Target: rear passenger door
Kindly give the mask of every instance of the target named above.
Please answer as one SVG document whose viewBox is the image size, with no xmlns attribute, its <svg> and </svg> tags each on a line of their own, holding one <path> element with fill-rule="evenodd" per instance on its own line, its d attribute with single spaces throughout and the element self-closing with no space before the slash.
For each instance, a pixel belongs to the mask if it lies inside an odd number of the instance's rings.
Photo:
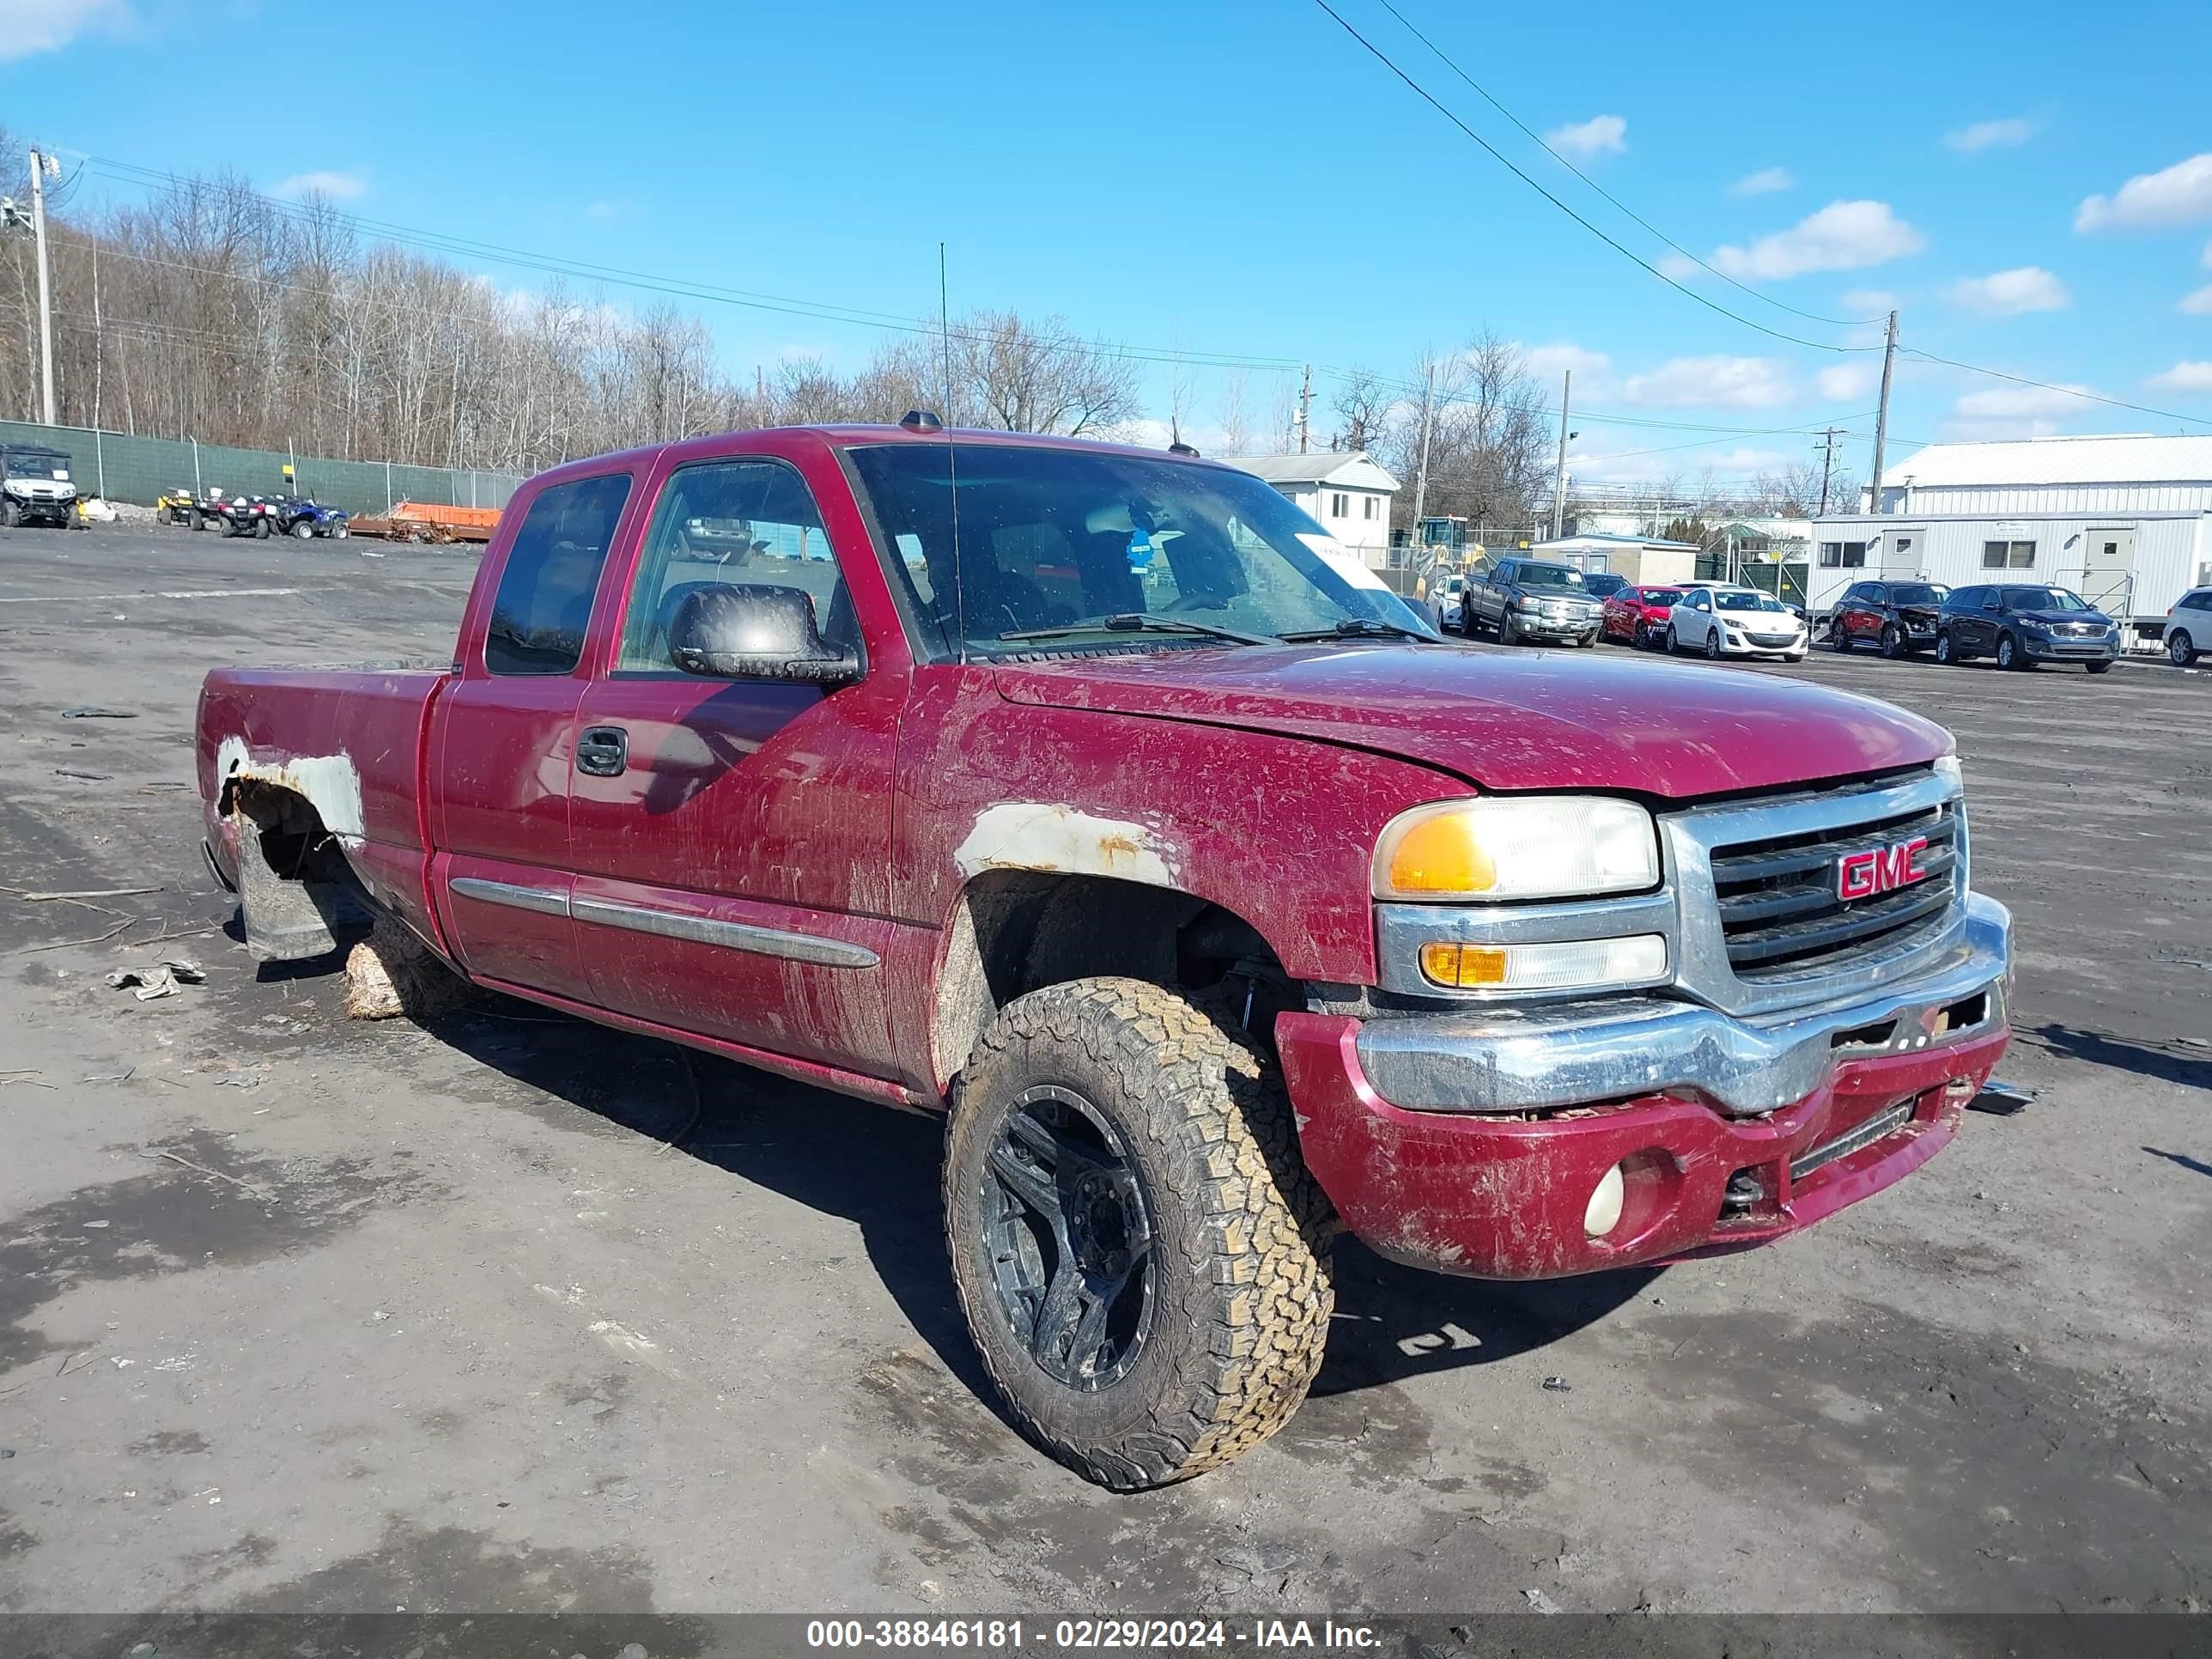
<svg viewBox="0 0 2212 1659">
<path fill-rule="evenodd" d="M 572 723 L 581 690 L 585 640 L 607 556 L 629 506 L 633 480 L 627 471 L 552 482 L 508 511 L 522 514 L 513 538 L 487 553 L 498 572 L 488 599 L 482 583 L 463 623 L 463 660 L 433 712 L 427 755 L 434 858 L 432 879 L 451 944 L 467 970 L 479 977 L 575 999 L 589 994 L 568 915 L 568 783 Z"/>
</svg>

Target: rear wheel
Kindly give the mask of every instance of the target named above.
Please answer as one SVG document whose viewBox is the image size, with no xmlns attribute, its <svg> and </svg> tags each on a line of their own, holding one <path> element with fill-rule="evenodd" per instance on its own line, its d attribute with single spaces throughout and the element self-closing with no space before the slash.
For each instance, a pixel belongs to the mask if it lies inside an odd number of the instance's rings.
<svg viewBox="0 0 2212 1659">
<path fill-rule="evenodd" d="M 256 517 L 252 533 L 258 538 L 265 539 L 270 538 L 271 532 L 270 521 L 265 516 Z"/>
<path fill-rule="evenodd" d="M 216 519 L 218 535 L 223 538 L 234 538 L 239 533 L 239 526 L 228 514 L 219 514 Z"/>
<path fill-rule="evenodd" d="M 945 1220 L 955 1287 L 980 1353 L 1018 1427 L 1044 1449 L 1097 1483 L 1125 1492 L 1169 1484 L 1230 1461 L 1270 1436 L 1297 1410 L 1320 1365 L 1333 1304 L 1328 1263 L 1328 1206 L 1299 1158 L 1294 1123 L 1279 1078 L 1243 1032 L 1177 993 L 1142 981 L 1103 977 L 1045 988 L 1010 1003 L 984 1034 L 957 1086 L 945 1161 Z"/>
<path fill-rule="evenodd" d="M 188 528 L 194 532 L 199 532 L 204 528 L 204 516 L 198 506 L 188 509 Z"/>
<path fill-rule="evenodd" d="M 295 521 L 289 532 L 295 538 L 304 541 L 313 539 L 314 529 L 312 521 L 303 518 Z"/>
<path fill-rule="evenodd" d="M 2198 653 L 2191 635 L 2185 630 L 2169 630 L 2166 640 L 2166 652 L 2170 659 L 2176 666 L 2187 667 L 2197 659 Z"/>
</svg>

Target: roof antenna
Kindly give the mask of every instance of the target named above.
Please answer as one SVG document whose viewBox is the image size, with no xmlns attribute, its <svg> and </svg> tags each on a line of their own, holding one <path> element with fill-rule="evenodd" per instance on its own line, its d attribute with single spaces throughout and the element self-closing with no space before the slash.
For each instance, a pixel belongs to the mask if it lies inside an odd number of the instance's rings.
<svg viewBox="0 0 2212 1659">
<path fill-rule="evenodd" d="M 957 456 L 951 428 L 957 422 L 957 410 L 953 404 L 952 363 L 949 320 L 949 294 L 945 241 L 939 240 L 940 319 L 945 389 L 945 435 L 951 504 L 951 525 L 957 661 L 964 667 L 968 657 L 964 616 L 964 587 L 957 504 Z"/>
</svg>

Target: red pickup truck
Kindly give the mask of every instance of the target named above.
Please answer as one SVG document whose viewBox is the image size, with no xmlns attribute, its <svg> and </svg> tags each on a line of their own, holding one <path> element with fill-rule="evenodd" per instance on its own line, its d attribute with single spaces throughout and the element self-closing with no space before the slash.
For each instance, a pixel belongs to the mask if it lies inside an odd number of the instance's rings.
<svg viewBox="0 0 2212 1659">
<path fill-rule="evenodd" d="M 1947 1142 L 2008 1040 L 2009 916 L 1972 889 L 1960 767 L 1942 730 L 1887 705 L 1746 672 L 1551 653 L 1489 653 L 1449 641 L 1261 480 L 1194 455 L 943 428 L 919 413 L 899 425 L 732 433 L 563 465 L 523 487 L 487 549 L 450 665 L 212 672 L 199 703 L 198 763 L 211 856 L 262 958 L 327 952 L 361 915 L 473 982 L 896 1107 L 949 1114 L 942 1184 L 953 1280 L 976 1343 L 1014 1418 L 1046 1449 L 1103 1485 L 1144 1488 L 1198 1473 L 1255 1445 L 1294 1412 L 1321 1363 L 1340 1229 L 1397 1261 L 1496 1279 L 1569 1275 L 1772 1241 L 1899 1180 Z"/>
</svg>

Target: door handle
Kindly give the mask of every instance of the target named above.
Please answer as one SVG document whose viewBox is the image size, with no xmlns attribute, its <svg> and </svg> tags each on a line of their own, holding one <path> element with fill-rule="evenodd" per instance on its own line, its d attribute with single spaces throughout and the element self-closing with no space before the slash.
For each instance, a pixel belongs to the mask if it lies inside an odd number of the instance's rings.
<svg viewBox="0 0 2212 1659">
<path fill-rule="evenodd" d="M 585 729 L 578 739 L 575 758 L 578 769 L 593 776 L 612 777 L 623 774 L 627 764 L 627 732 L 623 727 L 601 726 Z"/>
</svg>

